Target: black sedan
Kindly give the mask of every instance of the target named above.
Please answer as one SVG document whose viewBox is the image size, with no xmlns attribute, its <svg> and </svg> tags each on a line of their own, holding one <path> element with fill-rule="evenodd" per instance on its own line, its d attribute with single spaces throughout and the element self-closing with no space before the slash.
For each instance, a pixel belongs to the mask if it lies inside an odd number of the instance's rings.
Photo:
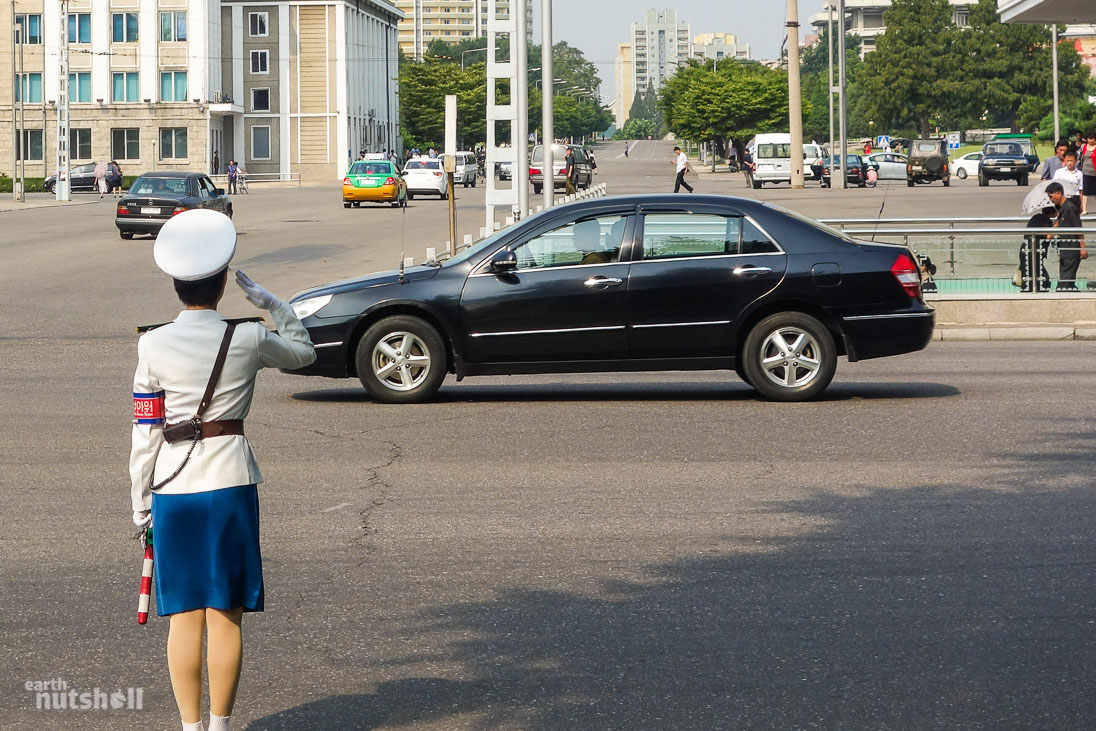
<svg viewBox="0 0 1096 731">
<path fill-rule="evenodd" d="M 845 167 L 847 171 L 846 178 L 848 184 L 866 188 L 867 182 L 867 170 L 872 167 L 878 170 L 878 166 L 867 161 L 865 157 L 857 154 L 847 154 Z M 832 175 L 830 157 L 822 157 L 812 165 L 812 170 L 821 181 L 822 187 L 830 187 Z M 842 167 L 840 157 L 836 160 L 839 172 Z"/>
<path fill-rule="evenodd" d="M 70 190 L 74 192 L 82 190 L 89 191 L 96 191 L 96 185 L 95 170 L 96 162 L 77 165 L 71 167 L 69 176 L 70 184 Z M 56 175 L 52 175 L 44 180 L 43 187 L 48 193 L 54 193 L 56 187 L 57 179 Z"/>
<path fill-rule="evenodd" d="M 927 346 L 934 329 L 934 310 L 922 300 L 921 276 L 912 252 L 906 247 L 856 241 L 799 214 L 766 203 L 734 197 L 653 195 L 599 198 L 551 208 L 482 241 L 445 261 L 321 286 L 300 293 L 290 300 L 317 347 L 317 362 L 293 373 L 341 378 L 358 377 L 375 400 L 392 403 L 418 402 L 431 398 L 448 372 L 463 377 L 488 374 L 733 369 L 766 398 L 793 402 L 818 396 L 830 382 L 841 354 L 852 361 L 917 351 Z"/>
<path fill-rule="evenodd" d="M 233 216 L 232 203 L 222 188 L 216 188 L 207 175 L 200 173 L 174 172 L 150 172 L 144 174 L 133 183 L 129 190 L 118 202 L 116 212 L 116 225 L 122 239 L 131 239 L 135 233 L 155 235 L 168 219 L 186 210 L 198 208 L 209 208 Z"/>
</svg>

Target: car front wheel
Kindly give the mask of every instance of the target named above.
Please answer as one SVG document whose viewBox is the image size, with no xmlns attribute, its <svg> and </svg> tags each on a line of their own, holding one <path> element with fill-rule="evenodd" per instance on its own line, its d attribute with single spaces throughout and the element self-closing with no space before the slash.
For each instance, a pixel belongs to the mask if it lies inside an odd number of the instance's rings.
<svg viewBox="0 0 1096 731">
<path fill-rule="evenodd" d="M 816 397 L 829 385 L 836 371 L 837 355 L 833 337 L 828 329 L 816 318 L 801 312 L 785 312 L 772 315 L 760 321 L 750 332 L 743 347 L 742 358 L 747 380 L 765 398 L 778 401 L 802 401 Z"/>
<path fill-rule="evenodd" d="M 435 394 L 444 379 L 447 368 L 447 356 L 444 342 L 435 328 L 421 319 L 413 316 L 397 315 L 382 319 L 368 329 L 359 342 L 356 353 L 356 364 L 359 378 L 370 395 L 381 403 L 416 403 L 428 400 Z"/>
<path fill-rule="evenodd" d="M 962 168 L 961 168 L 957 170 L 956 175 L 961 179 L 966 179 L 968 174 L 966 170 Z"/>
</svg>

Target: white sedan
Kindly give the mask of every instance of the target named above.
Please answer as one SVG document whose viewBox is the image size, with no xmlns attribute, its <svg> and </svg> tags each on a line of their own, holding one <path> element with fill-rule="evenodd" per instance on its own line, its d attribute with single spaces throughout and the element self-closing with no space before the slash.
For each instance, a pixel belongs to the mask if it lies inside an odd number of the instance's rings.
<svg viewBox="0 0 1096 731">
<path fill-rule="evenodd" d="M 407 162 L 403 171 L 403 178 L 407 186 L 407 196 L 410 201 L 417 195 L 438 195 L 440 199 L 448 199 L 446 175 L 440 158 L 413 158 Z"/>
<path fill-rule="evenodd" d="M 981 151 L 969 153 L 958 158 L 951 163 L 951 167 L 952 173 L 961 179 L 965 179 L 969 176 L 977 176 L 978 173 L 979 163 L 984 155 Z"/>
<path fill-rule="evenodd" d="M 872 154 L 865 156 L 869 164 L 877 168 L 879 180 L 905 180 L 907 176 L 906 168 L 907 158 L 904 154 L 889 152 L 877 152 Z"/>
</svg>

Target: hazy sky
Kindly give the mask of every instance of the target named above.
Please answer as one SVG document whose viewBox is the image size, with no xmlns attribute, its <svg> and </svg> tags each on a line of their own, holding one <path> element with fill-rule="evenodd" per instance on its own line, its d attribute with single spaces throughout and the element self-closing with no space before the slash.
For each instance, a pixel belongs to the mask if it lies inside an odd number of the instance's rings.
<svg viewBox="0 0 1096 731">
<path fill-rule="evenodd" d="M 677 11 L 679 21 L 689 22 L 693 36 L 703 33 L 722 32 L 737 34 L 740 41 L 750 45 L 752 59 L 770 59 L 778 56 L 783 39 L 786 4 L 783 0 L 672 0 L 657 4 L 647 0 L 553 0 L 553 25 L 556 41 L 564 40 L 582 50 L 587 59 L 597 64 L 602 82 L 602 97 L 607 102 L 614 94 L 614 66 L 618 44 L 629 41 L 631 23 L 638 22 L 644 10 L 673 8 Z M 824 0 L 799 0 L 801 31 L 808 30 L 808 17 L 821 10 Z M 541 0 L 532 0 L 534 19 L 534 43 L 540 43 Z"/>
</svg>

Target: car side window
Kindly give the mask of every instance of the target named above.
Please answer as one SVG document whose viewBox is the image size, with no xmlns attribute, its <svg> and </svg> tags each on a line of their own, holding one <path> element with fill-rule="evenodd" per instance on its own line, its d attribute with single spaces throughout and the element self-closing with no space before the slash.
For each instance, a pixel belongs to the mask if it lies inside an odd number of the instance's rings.
<svg viewBox="0 0 1096 731">
<path fill-rule="evenodd" d="M 644 219 L 642 243 L 642 258 L 646 260 L 738 254 L 742 222 L 740 217 L 705 214 L 674 213 L 670 214 L 647 214 Z"/>
<path fill-rule="evenodd" d="M 748 219 L 742 219 L 742 233 L 739 253 L 746 254 L 775 253 L 779 251 L 778 247 L 754 224 Z"/>
<path fill-rule="evenodd" d="M 198 196 L 202 199 L 206 199 L 210 198 L 210 191 L 206 186 L 206 182 L 204 178 L 199 178 L 197 182 Z"/>
<path fill-rule="evenodd" d="M 517 270 L 609 263 L 619 262 L 620 250 L 628 217 L 616 215 L 584 219 L 553 229 L 513 248 L 518 262 Z"/>
</svg>

